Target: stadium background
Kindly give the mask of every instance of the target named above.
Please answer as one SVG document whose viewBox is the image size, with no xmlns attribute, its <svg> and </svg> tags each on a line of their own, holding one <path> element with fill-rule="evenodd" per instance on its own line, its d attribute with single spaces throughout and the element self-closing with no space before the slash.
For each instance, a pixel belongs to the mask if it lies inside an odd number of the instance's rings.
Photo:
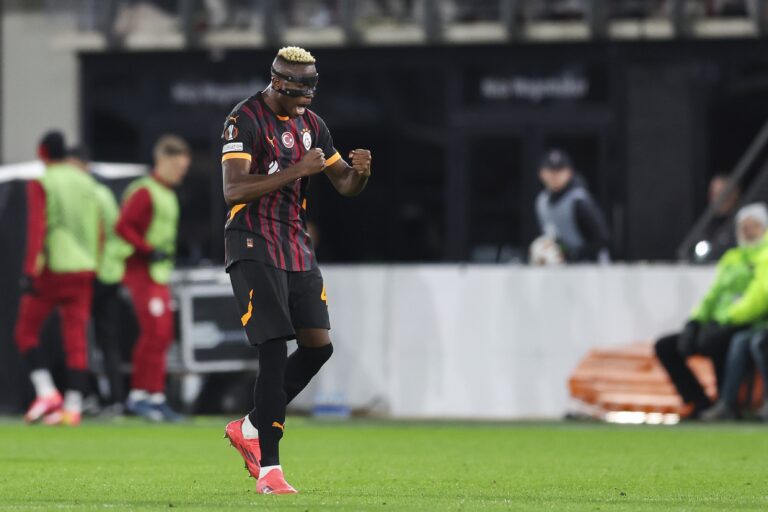
<svg viewBox="0 0 768 512">
<path fill-rule="evenodd" d="M 733 171 L 768 117 L 768 59 L 761 36 L 765 21 L 748 9 L 727 17 L 708 2 L 631 2 L 630 14 L 599 1 L 558 12 L 556 2 L 416 2 L 404 17 L 380 20 L 367 3 L 338 2 L 336 11 L 323 11 L 324 2 L 295 2 L 298 20 L 283 21 L 274 2 L 162 2 L 4 1 L 2 15 L 2 163 L 31 161 L 39 134 L 53 126 L 91 148 L 95 161 L 146 164 L 155 137 L 170 130 L 189 139 L 195 152 L 190 175 L 179 192 L 182 208 L 178 262 L 184 268 L 216 267 L 222 259 L 221 222 L 225 214 L 216 147 L 224 116 L 237 100 L 264 86 L 273 49 L 286 40 L 311 47 L 320 61 L 321 91 L 313 107 L 327 120 L 339 148 L 370 146 L 376 154 L 375 180 L 359 201 L 338 200 L 326 180 L 312 181 L 311 214 L 320 231 L 319 257 L 328 267 L 335 332 L 345 345 L 319 386 L 305 393 L 303 405 L 310 407 L 315 395 L 344 392 L 355 407 L 377 403 L 381 411 L 406 416 L 475 416 L 470 392 L 455 382 L 460 344 L 472 339 L 481 354 L 504 352 L 492 374 L 500 391 L 487 415 L 494 417 L 555 417 L 565 412 L 567 374 L 589 347 L 645 339 L 677 326 L 711 277 L 711 269 L 663 265 L 678 260 L 680 245 L 706 206 L 706 187 L 712 174 Z M 535 170 L 542 152 L 553 145 L 569 151 L 610 220 L 613 258 L 622 263 L 608 270 L 584 267 L 548 271 L 518 266 L 537 230 L 533 201 L 541 187 Z M 2 377 L 0 408 L 18 412 L 24 387 L 11 337 L 23 240 L 21 183 L 11 171 L 0 184 L 2 294 L 0 314 Z M 247 14 L 241 24 L 206 26 L 212 5 Z M 761 185 L 762 160 L 755 158 L 742 186 Z M 138 9 L 132 28 L 118 30 L 127 6 Z M 421 401 L 407 402 L 408 390 L 433 386 Z M 517 399 L 514 391 L 532 381 L 539 391 Z M 160 8 L 141 20 L 139 6 Z M 483 376 L 483 359 L 478 357 L 472 371 Z M 369 364 L 356 373 L 348 369 L 362 359 Z M 432 374 L 415 371 L 429 364 Z M 599 291 L 589 284 L 602 278 Z M 125 182 L 113 180 L 118 193 Z M 637 294 L 639 282 L 649 289 Z"/>
<path fill-rule="evenodd" d="M 677 423 L 678 414 L 627 413 L 625 399 L 591 416 L 610 421 L 561 421 L 574 406 L 577 385 L 611 375 L 617 389 L 649 389 L 646 375 L 657 371 L 650 388 L 664 388 L 669 410 L 680 412 L 680 400 L 653 356 L 651 340 L 679 328 L 712 280 L 714 265 L 691 263 L 693 249 L 714 209 L 707 199 L 708 182 L 715 173 L 730 173 L 745 202 L 768 199 L 768 51 L 768 0 L 0 0 L 0 509 L 231 510 L 635 510 L 765 510 L 768 438 L 758 422 L 631 426 L 614 423 Z M 160 133 L 175 132 L 189 140 L 194 150 L 191 172 L 179 192 L 182 211 L 178 271 L 174 277 L 180 337 L 171 352 L 169 396 L 190 416 L 180 424 L 149 424 L 140 418 L 88 416 L 78 428 L 27 426 L 19 417 L 33 396 L 13 342 L 26 214 L 24 183 L 44 170 L 34 158 L 39 135 L 51 128 L 61 128 L 71 143 L 85 143 L 94 155 L 93 173 L 118 194 L 149 165 L 152 144 Z M 320 234 L 318 251 L 329 293 L 335 355 L 290 410 L 280 459 L 299 496 L 257 496 L 238 455 L 221 437 L 224 425 L 250 408 L 256 362 L 244 339 L 221 266 L 223 205 L 218 137 L 231 105 L 263 87 L 273 51 L 287 42 L 307 47 L 319 57 L 320 92 L 313 107 L 327 120 L 340 152 L 362 145 L 374 151 L 373 178 L 360 198 L 340 199 L 322 177 L 311 182 L 310 212 Z M 568 150 L 609 220 L 613 264 L 536 267 L 526 264 L 528 246 L 538 233 L 533 201 L 541 187 L 536 171 L 543 151 L 554 144 Z M 43 335 L 58 380 L 62 371 L 55 318 Z M 137 334 L 128 306 L 119 324 L 126 357 Z M 92 369 L 102 370 L 96 351 Z"/>
</svg>

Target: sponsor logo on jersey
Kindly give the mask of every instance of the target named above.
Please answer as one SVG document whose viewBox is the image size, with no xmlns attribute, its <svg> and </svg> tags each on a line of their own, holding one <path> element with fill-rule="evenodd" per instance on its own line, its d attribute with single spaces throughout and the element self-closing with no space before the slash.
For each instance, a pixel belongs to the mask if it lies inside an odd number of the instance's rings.
<svg viewBox="0 0 768 512">
<path fill-rule="evenodd" d="M 272 174 L 279 171 L 279 166 L 277 161 L 273 161 L 270 165 L 268 169 L 268 174 Z"/>
<path fill-rule="evenodd" d="M 225 128 L 224 137 L 225 139 L 229 141 L 233 140 L 238 136 L 239 132 L 238 128 L 233 124 L 231 124 Z"/>
<path fill-rule="evenodd" d="M 243 143 L 241 142 L 233 142 L 231 143 L 225 144 L 222 149 L 222 153 L 233 152 L 239 152 L 243 151 Z"/>
<path fill-rule="evenodd" d="M 294 138 L 291 132 L 284 132 L 281 136 L 281 140 L 284 147 L 288 149 L 294 148 L 295 142 Z"/>
<path fill-rule="evenodd" d="M 305 129 L 303 132 L 302 138 L 302 142 L 305 149 L 308 150 L 311 148 L 312 143 L 312 139 L 311 135 L 309 131 Z"/>
</svg>

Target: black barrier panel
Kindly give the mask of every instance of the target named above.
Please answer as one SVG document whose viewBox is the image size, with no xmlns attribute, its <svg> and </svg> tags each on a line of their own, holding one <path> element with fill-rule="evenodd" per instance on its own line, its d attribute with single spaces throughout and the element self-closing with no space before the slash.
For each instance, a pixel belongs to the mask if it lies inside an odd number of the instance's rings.
<svg viewBox="0 0 768 512">
<path fill-rule="evenodd" d="M 543 150 L 560 144 L 572 153 L 576 165 L 607 214 L 613 237 L 613 254 L 619 259 L 673 259 L 676 247 L 705 203 L 708 177 L 732 166 L 768 114 L 768 56 L 759 40 L 730 41 L 521 44 L 516 45 L 316 49 L 320 74 L 319 92 L 313 107 L 327 122 L 342 153 L 359 146 L 374 149 L 374 179 L 359 200 L 341 199 L 323 177 L 312 179 L 308 209 L 320 232 L 320 262 L 403 261 L 488 261 L 520 258 L 539 231 L 532 203 L 541 187 L 535 169 Z M 265 86 L 273 51 L 243 51 L 88 54 L 82 56 L 83 135 L 98 159 L 146 162 L 156 136 L 172 130 L 190 139 L 195 152 L 192 173 L 180 192 L 183 213 L 179 249 L 180 263 L 222 262 L 222 225 L 226 210 L 222 200 L 218 137 L 232 104 Z M 647 226 L 665 226 L 662 233 Z"/>
<path fill-rule="evenodd" d="M 0 413 L 16 412 L 22 408 L 27 399 L 32 398 L 32 391 L 21 366 L 13 337 L 15 318 L 19 300 L 19 282 L 26 239 L 24 235 L 26 211 L 25 186 L 23 182 L 13 181 L 9 182 L 0 182 L 0 217 L 3 221 L 0 231 L 0 266 L 3 270 L 0 274 L 0 334 L 0 407 Z"/>
</svg>

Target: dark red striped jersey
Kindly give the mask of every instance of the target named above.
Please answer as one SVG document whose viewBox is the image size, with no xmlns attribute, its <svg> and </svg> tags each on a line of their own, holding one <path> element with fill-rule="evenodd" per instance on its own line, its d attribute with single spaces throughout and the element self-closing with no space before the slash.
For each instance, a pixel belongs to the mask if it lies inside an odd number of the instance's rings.
<svg viewBox="0 0 768 512">
<path fill-rule="evenodd" d="M 306 226 L 306 195 L 310 178 L 302 178 L 253 202 L 236 205 L 228 212 L 225 229 L 226 268 L 240 260 L 257 260 L 288 271 L 308 271 L 316 266 L 315 252 Z M 309 150 L 316 147 L 322 149 L 328 166 L 342 158 L 334 147 L 331 135 L 323 120 L 308 108 L 302 117 L 293 119 L 276 115 L 267 105 L 260 92 L 238 104 L 225 121 L 222 136 L 222 161 L 233 158 L 243 158 L 251 161 L 250 173 L 265 175 L 276 173 L 300 161 Z"/>
</svg>

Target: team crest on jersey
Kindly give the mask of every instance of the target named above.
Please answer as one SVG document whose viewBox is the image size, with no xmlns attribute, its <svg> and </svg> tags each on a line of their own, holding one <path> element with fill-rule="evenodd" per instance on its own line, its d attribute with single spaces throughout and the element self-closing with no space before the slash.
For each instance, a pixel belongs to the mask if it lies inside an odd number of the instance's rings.
<svg viewBox="0 0 768 512">
<path fill-rule="evenodd" d="M 233 124 L 231 124 L 225 128 L 224 134 L 224 138 L 229 141 L 233 140 L 238 136 L 239 132 L 238 128 Z"/>
<path fill-rule="evenodd" d="M 304 147 L 307 151 L 311 148 L 312 142 L 311 132 L 306 128 L 302 130 L 302 142 Z"/>
<path fill-rule="evenodd" d="M 281 140 L 284 147 L 288 149 L 294 148 L 295 142 L 294 138 L 291 132 L 284 132 L 281 136 Z"/>
</svg>

